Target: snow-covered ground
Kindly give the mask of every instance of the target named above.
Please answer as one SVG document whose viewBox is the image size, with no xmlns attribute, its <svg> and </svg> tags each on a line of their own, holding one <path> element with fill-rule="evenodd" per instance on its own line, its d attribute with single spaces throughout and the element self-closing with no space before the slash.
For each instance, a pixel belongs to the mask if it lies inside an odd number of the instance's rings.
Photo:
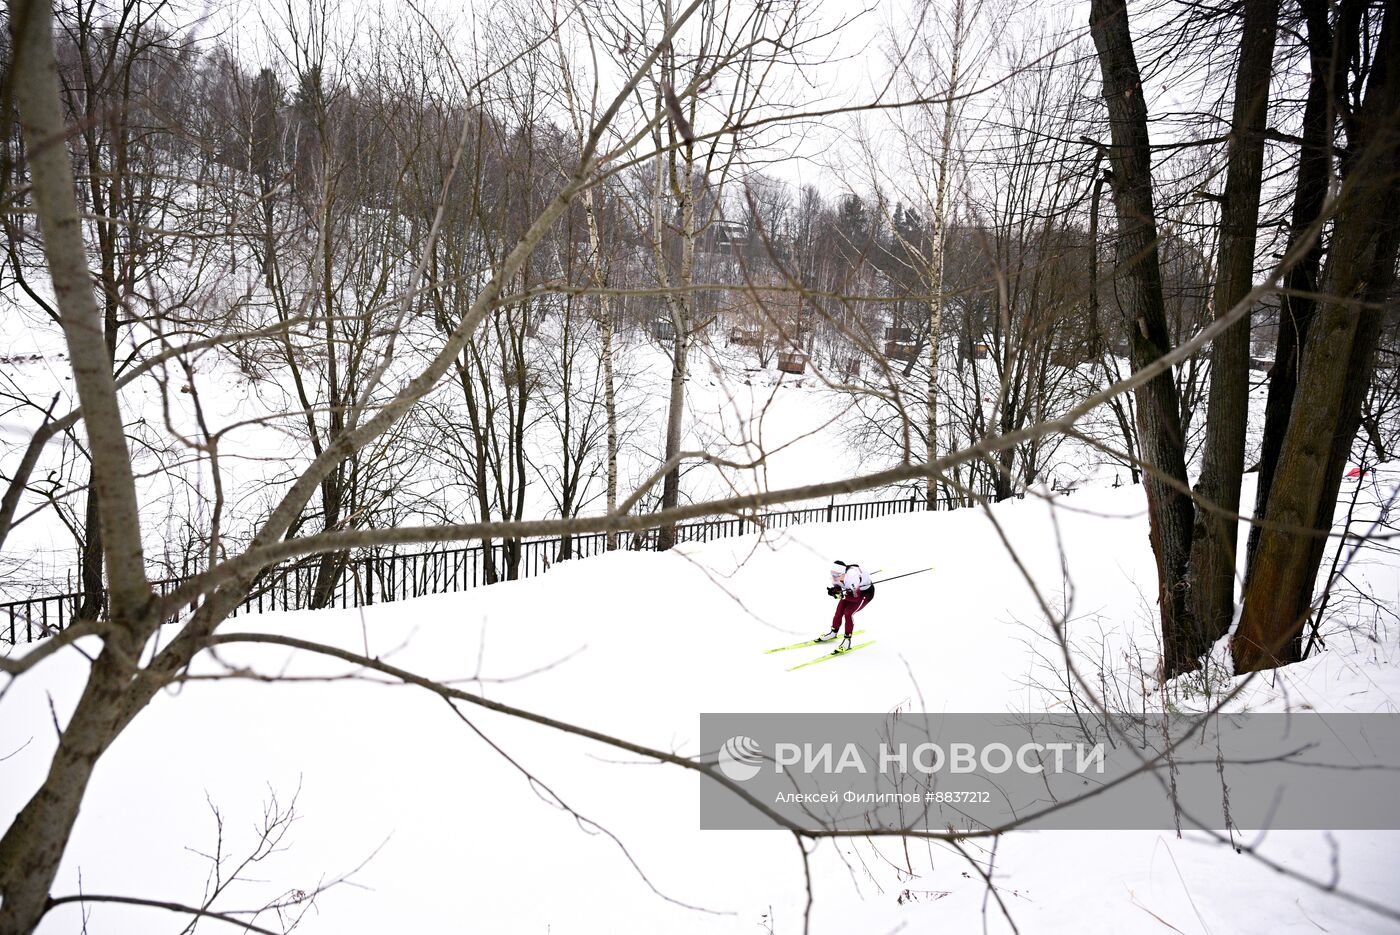
<svg viewBox="0 0 1400 935">
<path fill-rule="evenodd" d="M 307 932 L 803 932 L 807 887 L 795 842 L 780 832 L 700 832 L 697 777 L 578 737 L 467 706 L 461 716 L 423 689 L 387 686 L 344 665 L 277 648 L 225 647 L 196 674 L 246 676 L 192 681 L 158 698 L 101 761 L 55 892 L 112 894 L 199 904 L 210 884 L 210 854 L 221 847 L 223 880 L 255 846 L 268 803 L 297 813 L 276 851 L 247 868 L 213 905 L 220 910 L 263 906 L 352 875 L 307 903 L 286 905 Z M 1009 501 L 993 508 L 804 527 L 650 554 L 622 553 L 559 566 L 537 579 L 358 610 L 239 617 L 227 625 L 337 644 L 497 700 L 648 746 L 697 754 L 701 712 L 1057 711 L 1068 697 L 1041 600 L 1064 616 L 1080 664 L 1117 706 L 1159 707 L 1139 668 L 1156 660 L 1154 580 L 1140 488 L 1106 489 L 1112 478 L 1085 448 L 1065 445 L 1062 477 L 1090 483 L 1072 496 Z M 1008 835 L 997 844 L 992 877 L 1020 932 L 1393 932 L 1397 923 L 1281 875 L 1198 834 L 1033 832 Z M 882 454 L 850 446 L 851 399 L 812 374 L 797 378 L 757 368 L 741 349 L 705 345 L 691 359 L 686 444 L 738 462 L 764 455 L 758 469 L 696 467 L 683 481 L 689 498 L 811 483 L 882 465 Z M 814 848 L 811 932 L 969 931 L 1010 929 L 972 864 L 945 845 L 847 840 Z M 1395 712 L 1400 701 L 1400 562 L 1379 547 L 1365 551 L 1348 567 L 1349 595 L 1332 603 L 1326 652 L 1251 684 L 1234 704 L 1242 709 Z M 86 662 L 68 649 L 0 694 L 0 822 L 6 823 L 40 781 L 53 747 L 52 721 L 72 709 Z M 1400 832 L 1272 833 L 1255 836 L 1264 857 L 1400 910 Z M 834 557 L 861 562 L 879 578 L 924 571 L 886 586 L 858 621 L 876 643 L 853 657 L 795 672 L 761 650 L 812 636 L 826 626 L 825 568 Z M 635 335 L 626 350 L 624 481 L 649 474 L 660 450 L 668 359 L 659 347 Z M 286 423 L 248 423 L 224 464 L 246 519 L 297 464 L 303 445 Z M 138 452 L 152 555 L 196 513 L 178 452 Z M 226 360 L 210 354 L 196 368 L 215 427 L 288 408 L 276 382 L 251 383 Z M 0 587 L 46 590 L 72 562 L 71 540 L 51 515 L 21 526 L 6 552 L 25 561 Z M 38 327 L 20 331 L 3 372 L 41 401 L 66 390 L 62 349 Z M 99 905 L 87 909 L 89 933 L 179 929 L 159 911 Z M 1218 668 L 1176 686 L 1173 705 L 1198 707 L 1230 683 Z M 161 386 L 146 379 L 123 394 L 129 413 L 164 426 Z M 1386 471 L 1362 484 L 1362 527 L 1400 476 Z M 36 413 L 11 412 L 1 426 L 15 458 Z M 68 905 L 52 912 L 43 931 L 78 931 L 80 911 Z M 550 499 L 537 479 L 526 514 L 549 515 Z M 967 842 L 972 857 L 990 863 L 986 845 Z M 253 674 L 309 677 L 270 685 Z"/>
<path fill-rule="evenodd" d="M 273 685 L 245 678 L 190 682 L 157 698 L 101 761 L 55 891 L 131 895 L 193 904 L 205 891 L 221 813 L 223 855 L 237 861 L 254 846 L 266 801 L 295 802 L 297 817 L 276 852 L 248 869 L 214 907 L 253 908 L 354 872 L 351 882 L 321 893 L 301 926 L 304 932 L 803 932 L 807 887 L 796 842 L 786 833 L 698 831 L 698 778 L 591 741 L 466 705 L 458 713 L 421 688 L 381 685 L 349 666 L 276 647 L 225 646 L 198 671 L 306 677 Z M 1154 651 L 1153 572 L 1140 487 L 959 511 L 801 528 L 680 548 L 668 554 L 620 553 L 559 566 L 537 579 L 359 610 L 274 614 L 234 620 L 229 626 L 328 642 L 535 712 L 657 748 L 696 754 L 701 712 L 1048 711 L 1065 696 L 1043 659 L 1057 652 L 1036 599 L 1001 542 L 993 517 L 1052 606 L 1067 613 L 1071 640 L 1126 692 L 1138 684 L 1133 647 Z M 1398 923 L 1293 880 L 1198 834 L 1158 832 L 1038 832 L 1007 834 L 996 847 L 993 881 L 1021 933 L 1385 932 Z M 811 933 L 974 932 L 1011 930 L 973 867 L 945 845 L 850 839 L 814 848 Z M 1400 705 L 1400 633 L 1391 614 L 1400 599 L 1396 557 L 1377 548 L 1353 563 L 1349 575 L 1385 612 L 1348 611 L 1329 623 L 1328 651 L 1252 683 L 1236 706 L 1395 713 Z M 70 649 L 11 686 L 0 704 L 0 820 L 7 820 L 39 781 L 54 743 L 49 698 L 60 722 L 71 707 L 86 663 Z M 1266 858 L 1400 910 L 1400 832 L 1245 834 Z M 824 630 L 832 605 L 822 591 L 827 563 L 835 556 L 892 574 L 931 569 L 886 586 L 858 619 L 876 645 L 834 663 L 788 673 L 783 659 L 760 652 Z M 90 906 L 88 933 L 174 931 L 182 924 L 154 909 Z M 80 910 L 70 905 L 52 911 L 43 932 L 78 931 Z M 1391 472 L 1362 493 L 1372 500 L 1396 482 Z M 967 845 L 979 861 L 991 858 L 984 844 Z"/>
</svg>

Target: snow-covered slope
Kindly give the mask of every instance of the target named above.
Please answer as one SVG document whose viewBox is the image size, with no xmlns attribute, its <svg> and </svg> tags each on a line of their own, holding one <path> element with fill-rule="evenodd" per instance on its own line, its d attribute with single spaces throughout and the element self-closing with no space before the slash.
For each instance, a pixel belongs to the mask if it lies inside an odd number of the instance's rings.
<svg viewBox="0 0 1400 935">
<path fill-rule="evenodd" d="M 459 715 L 432 693 L 362 678 L 270 684 L 244 679 L 191 682 L 160 696 L 101 761 L 56 890 L 199 902 L 218 834 L 211 804 L 223 815 L 222 853 L 237 860 L 253 847 L 266 800 L 295 801 L 298 816 L 277 851 L 248 870 L 214 907 L 253 908 L 355 871 L 352 882 L 320 894 L 300 930 L 333 933 L 432 932 L 802 932 L 807 888 L 796 843 L 782 832 L 699 832 L 697 777 L 581 738 L 465 705 Z M 1153 652 L 1153 569 L 1139 487 L 1002 503 L 988 514 L 971 510 L 796 529 L 649 554 L 624 553 L 558 566 L 542 578 L 360 610 L 239 617 L 227 629 L 275 632 L 332 643 L 524 708 L 651 746 L 696 754 L 700 712 L 973 711 L 1047 710 L 1064 696 L 1043 659 L 1056 651 L 1037 601 L 1002 544 L 998 524 L 1053 608 L 1069 611 L 1071 640 L 1124 685 L 1135 684 L 1133 646 Z M 1143 832 L 1012 833 L 996 846 L 994 880 L 1021 933 L 1394 931 L 1395 923 L 1295 881 L 1197 835 Z M 969 862 L 942 845 L 823 841 L 812 854 L 812 933 L 965 932 L 1010 930 Z M 1398 630 L 1386 617 L 1338 619 L 1328 651 L 1251 687 L 1237 704 L 1255 709 L 1305 703 L 1319 710 L 1396 711 L 1400 695 Z M 53 744 L 48 694 L 60 718 L 71 708 L 85 663 L 71 650 L 10 687 L 0 710 L 0 817 L 9 818 L 41 776 Z M 1265 856 L 1399 909 L 1400 832 L 1272 833 L 1260 837 Z M 886 586 L 858 619 L 876 645 L 834 663 L 787 673 L 788 660 L 760 652 L 825 630 L 832 606 L 822 590 L 827 562 L 836 557 L 893 575 L 931 569 Z M 352 674 L 350 666 L 275 647 L 223 647 L 221 661 L 263 674 L 309 677 Z M 158 910 L 94 906 L 86 931 L 104 934 L 178 929 Z M 1353 567 L 1359 582 L 1392 609 L 1398 597 L 1395 560 L 1378 552 Z M 50 913 L 44 932 L 76 932 L 80 910 L 68 905 Z"/>
</svg>

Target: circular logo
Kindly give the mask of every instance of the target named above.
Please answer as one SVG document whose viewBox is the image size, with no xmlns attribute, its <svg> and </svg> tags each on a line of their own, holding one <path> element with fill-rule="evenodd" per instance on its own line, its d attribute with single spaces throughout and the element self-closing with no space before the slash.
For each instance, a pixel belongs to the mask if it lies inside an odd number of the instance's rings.
<svg viewBox="0 0 1400 935">
<path fill-rule="evenodd" d="M 746 736 L 734 736 L 724 743 L 718 754 L 718 763 L 725 776 L 736 781 L 746 781 L 759 773 L 763 759 L 762 750 L 757 742 Z"/>
</svg>

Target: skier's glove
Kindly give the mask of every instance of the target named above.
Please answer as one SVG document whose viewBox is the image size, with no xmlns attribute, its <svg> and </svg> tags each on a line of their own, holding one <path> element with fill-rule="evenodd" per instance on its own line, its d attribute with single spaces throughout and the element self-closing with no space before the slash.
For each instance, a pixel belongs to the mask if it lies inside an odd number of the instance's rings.
<svg viewBox="0 0 1400 935">
<path fill-rule="evenodd" d="M 842 587 L 834 585 L 827 589 L 826 593 L 830 596 L 840 599 L 842 592 Z"/>
</svg>

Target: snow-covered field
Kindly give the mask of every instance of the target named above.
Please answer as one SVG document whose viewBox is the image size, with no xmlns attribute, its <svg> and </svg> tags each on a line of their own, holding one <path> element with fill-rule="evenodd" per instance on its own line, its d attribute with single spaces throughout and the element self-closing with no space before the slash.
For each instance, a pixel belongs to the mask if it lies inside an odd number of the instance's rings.
<svg viewBox="0 0 1400 935">
<path fill-rule="evenodd" d="M 805 932 L 808 887 L 795 841 L 780 832 L 700 832 L 696 775 L 472 705 L 454 713 L 440 697 L 304 653 L 226 645 L 177 691 L 161 694 L 101 761 L 55 890 L 199 904 L 222 883 L 216 911 L 279 905 L 253 920 L 272 928 L 302 913 L 306 932 Z M 243 616 L 225 626 L 337 644 L 486 697 L 654 748 L 697 755 L 701 712 L 1056 711 L 1067 699 L 1060 657 L 1040 601 L 1064 617 L 1082 668 L 1120 706 L 1155 709 L 1163 697 L 1142 694 L 1141 663 L 1156 659 L 1154 576 L 1140 488 L 1106 489 L 1113 475 L 1084 448 L 1065 445 L 1060 467 L 1088 485 L 1070 497 L 1015 499 L 992 508 L 797 528 L 652 554 L 620 553 L 556 567 L 542 578 L 360 610 Z M 1196 834 L 1028 832 L 963 847 L 984 866 L 1020 932 L 1393 932 L 1396 922 L 1294 880 Z M 739 348 L 700 347 L 690 365 L 686 445 L 738 462 L 763 456 L 754 470 L 698 466 L 684 477 L 691 499 L 816 482 L 883 465 L 878 454 L 850 446 L 851 399 L 811 373 L 799 379 L 756 368 Z M 890 840 L 822 842 L 811 853 L 813 933 L 1011 930 L 974 866 L 947 845 Z M 1397 560 L 1379 547 L 1352 561 L 1347 578 L 1366 598 L 1334 602 L 1328 651 L 1250 685 L 1234 705 L 1249 710 L 1396 711 L 1400 696 Z M 0 693 L 0 822 L 6 823 L 38 784 L 85 671 L 80 644 Z M 1400 832 L 1272 832 L 1248 838 L 1267 859 L 1400 910 Z M 785 672 L 811 649 L 772 656 L 761 653 L 826 629 L 825 567 L 835 557 L 860 562 L 879 579 L 921 571 L 885 587 L 858 620 L 875 645 L 830 665 Z M 660 348 L 636 336 L 626 351 L 624 481 L 634 484 L 653 469 L 660 446 L 668 361 Z M 253 422 L 236 431 L 236 456 L 224 460 L 237 514 L 255 517 L 274 483 L 284 483 L 304 444 L 286 424 Z M 151 555 L 182 528 L 200 472 L 174 452 L 138 451 Z M 50 592 L 72 562 L 71 538 L 49 514 L 20 527 L 8 554 L 26 562 L 0 586 Z M 278 385 L 251 382 L 213 355 L 197 369 L 215 426 L 289 409 Z M 24 328 L 5 373 L 43 399 L 65 390 L 61 347 Z M 157 910 L 100 904 L 84 909 L 88 933 L 177 931 L 185 924 Z M 123 394 L 129 414 L 165 422 L 160 384 L 146 379 Z M 1173 705 L 1196 707 L 1229 684 L 1219 671 L 1176 686 Z M 1364 484 L 1360 521 L 1369 520 L 1400 474 Z M 257 850 L 267 814 L 295 817 L 269 854 Z M 70 905 L 52 911 L 43 932 L 80 931 L 84 915 Z M 15 456 L 35 413 L 12 412 L 2 426 Z M 533 480 L 527 515 L 551 515 L 544 479 Z"/>
<path fill-rule="evenodd" d="M 55 890 L 200 902 L 220 836 L 211 807 L 220 810 L 225 876 L 255 845 L 266 802 L 295 803 L 296 818 L 278 847 L 223 893 L 214 908 L 253 908 L 354 875 L 319 895 L 301 923 L 305 932 L 803 932 L 807 889 L 799 847 L 785 832 L 700 832 L 696 775 L 581 738 L 467 705 L 458 712 L 422 688 L 386 685 L 345 665 L 276 647 L 225 646 L 199 673 L 246 676 L 188 683 L 159 697 L 101 761 Z M 1042 659 L 1057 652 L 1037 602 L 1000 540 L 994 517 L 1049 603 L 1069 616 L 1070 640 L 1121 686 L 1139 685 L 1132 648 L 1154 649 L 1152 566 L 1140 487 L 1031 498 L 992 508 L 799 528 L 652 554 L 622 553 L 559 566 L 538 579 L 364 609 L 241 617 L 229 626 L 327 641 L 512 705 L 653 747 L 697 754 L 700 712 L 1047 711 L 1065 697 Z M 1191 832 L 1035 832 L 1006 835 L 996 847 L 993 880 L 1020 932 L 1394 932 L 1398 923 L 1307 886 Z M 945 845 L 851 840 L 819 843 L 811 855 L 813 933 L 1011 931 L 973 866 Z M 1400 701 L 1400 631 L 1389 616 L 1349 612 L 1333 621 L 1327 652 L 1254 682 L 1235 703 L 1248 709 L 1395 712 Z M 54 743 L 49 699 L 60 722 L 71 707 L 86 663 L 71 649 L 11 686 L 0 704 L 0 819 L 7 819 L 39 781 Z M 1400 910 L 1400 832 L 1245 833 L 1266 858 Z M 845 659 L 795 672 L 761 650 L 816 634 L 832 612 L 822 578 L 834 556 L 892 574 L 931 569 L 885 587 L 857 620 L 877 643 Z M 175 931 L 184 923 L 157 910 L 100 905 L 88 908 L 87 933 Z M 1400 599 L 1396 558 L 1374 549 L 1352 565 L 1350 577 L 1389 609 Z M 49 914 L 43 932 L 78 932 L 80 910 L 64 905 Z M 248 678 L 256 674 L 295 677 L 274 685 Z M 991 859 L 986 845 L 966 844 L 978 861 Z"/>
</svg>

